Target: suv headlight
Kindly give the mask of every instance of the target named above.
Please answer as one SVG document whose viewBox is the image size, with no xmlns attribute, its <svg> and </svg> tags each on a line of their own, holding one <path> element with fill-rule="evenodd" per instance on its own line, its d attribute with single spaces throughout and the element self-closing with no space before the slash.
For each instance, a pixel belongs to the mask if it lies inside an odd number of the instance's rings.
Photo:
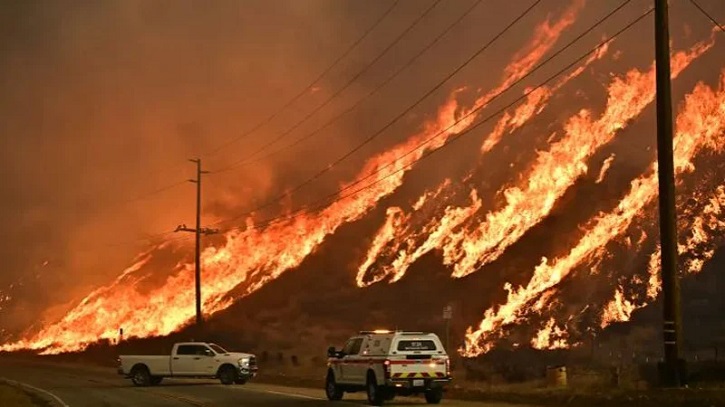
<svg viewBox="0 0 725 407">
<path fill-rule="evenodd" d="M 245 358 L 240 358 L 238 361 L 239 366 L 244 367 L 249 367 L 250 362 L 250 358 L 248 357 L 243 357 Z"/>
</svg>

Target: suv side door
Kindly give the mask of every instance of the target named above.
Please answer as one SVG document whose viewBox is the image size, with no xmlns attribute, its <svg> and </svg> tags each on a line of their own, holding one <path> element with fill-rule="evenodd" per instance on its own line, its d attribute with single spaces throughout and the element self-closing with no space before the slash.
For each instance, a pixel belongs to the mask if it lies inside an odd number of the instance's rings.
<svg viewBox="0 0 725 407">
<path fill-rule="evenodd" d="M 346 353 L 343 361 L 346 371 L 346 382 L 351 384 L 360 385 L 365 385 L 365 374 L 367 365 L 363 364 L 364 358 L 361 357 L 360 353 L 364 337 L 356 337 L 351 340 L 350 347 Z"/>
<path fill-rule="evenodd" d="M 347 341 L 345 345 L 341 351 L 341 356 L 338 360 L 336 367 L 337 367 L 336 374 L 336 379 L 338 383 L 344 383 L 348 384 L 351 383 L 350 378 L 350 368 L 353 366 L 345 363 L 349 360 L 346 360 L 347 356 L 352 348 L 355 340 L 355 338 L 352 338 Z"/>
</svg>

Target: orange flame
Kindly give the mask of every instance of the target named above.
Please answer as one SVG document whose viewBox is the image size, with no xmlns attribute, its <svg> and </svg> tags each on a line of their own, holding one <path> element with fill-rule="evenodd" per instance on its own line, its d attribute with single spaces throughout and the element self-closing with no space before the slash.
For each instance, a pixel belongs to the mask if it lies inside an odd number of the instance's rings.
<svg viewBox="0 0 725 407">
<path fill-rule="evenodd" d="M 396 239 L 397 232 L 406 221 L 407 217 L 401 208 L 397 207 L 389 207 L 386 212 L 386 221 L 376 234 L 369 249 L 365 260 L 360 267 L 361 270 L 366 270 L 371 267 L 381 253 L 392 245 L 396 243 Z M 384 278 L 386 274 L 379 274 L 370 281 L 364 281 L 365 273 L 358 273 L 356 280 L 358 286 L 363 287 L 378 282 Z"/>
<path fill-rule="evenodd" d="M 689 234 L 684 243 L 678 245 L 678 251 L 680 255 L 693 254 L 697 253 L 696 257 L 686 259 L 684 271 L 688 274 L 698 274 L 706 262 L 711 259 L 715 252 L 716 242 L 713 242 L 715 236 L 720 236 L 725 229 L 725 185 L 721 185 L 716 188 L 713 196 L 709 197 L 707 203 L 699 214 L 694 217 L 685 232 Z M 607 308 L 620 307 L 629 311 L 621 312 L 605 311 L 602 318 L 602 328 L 614 322 L 624 322 L 629 320 L 633 311 L 644 307 L 656 299 L 661 289 L 661 256 L 660 245 L 650 257 L 648 265 L 648 277 L 646 299 L 639 301 L 625 299 L 620 290 L 616 292 L 614 298 Z M 703 199 L 704 193 L 701 192 L 694 197 L 695 202 Z M 617 303 L 622 305 L 611 305 Z"/>
<path fill-rule="evenodd" d="M 687 230 L 689 236 L 683 244 L 678 245 L 678 251 L 680 255 L 697 253 L 697 257 L 686 259 L 684 271 L 688 274 L 695 274 L 699 273 L 707 260 L 711 259 L 715 252 L 715 248 L 712 242 L 713 237 L 725 231 L 725 185 L 721 185 L 716 188 L 714 195 L 708 198 L 708 202 L 699 214 L 694 217 Z M 661 277 L 659 272 L 661 267 L 661 253 L 659 245 L 650 257 L 648 268 L 649 281 L 647 291 L 648 300 L 655 300 L 661 289 Z"/>
<path fill-rule="evenodd" d="M 380 199 L 392 193 L 402 184 L 405 173 L 427 150 L 419 149 L 413 154 L 405 155 L 420 143 L 454 124 L 457 104 L 453 96 L 439 111 L 436 121 L 427 124 L 424 131 L 389 150 L 370 159 L 356 179 L 362 179 L 382 167 L 371 182 L 371 187 L 336 201 L 319 213 L 293 218 L 270 225 L 264 229 L 235 230 L 225 233 L 226 243 L 221 247 L 211 247 L 204 250 L 202 256 L 204 275 L 202 296 L 205 313 L 211 314 L 228 307 L 234 301 L 226 295 L 233 289 L 237 289 L 241 296 L 248 295 L 287 271 L 296 267 L 341 225 L 359 219 L 373 208 Z M 0 350 L 14 350 L 24 348 L 41 349 L 48 348 L 46 352 L 54 353 L 84 349 L 89 344 L 102 339 L 115 339 L 118 328 L 123 327 L 126 337 L 140 337 L 166 335 L 178 329 L 194 316 L 194 290 L 178 288 L 194 286 L 192 264 L 179 264 L 164 285 L 148 292 L 139 290 L 134 281 L 117 281 L 90 294 L 60 321 L 44 329 L 32 338 L 1 347 Z M 427 145 L 430 150 L 440 147 L 453 135 L 471 123 L 472 117 L 460 126 L 450 130 Z M 253 225 L 252 219 L 247 219 L 248 225 Z"/>
<path fill-rule="evenodd" d="M 358 176 L 348 186 L 367 178 L 370 187 L 335 202 L 317 214 L 295 218 L 270 225 L 263 230 L 251 229 L 227 232 L 225 246 L 206 248 L 201 256 L 205 274 L 202 294 L 204 310 L 211 314 L 227 307 L 234 301 L 226 295 L 233 289 L 238 289 L 242 296 L 250 294 L 287 271 L 296 267 L 341 225 L 358 219 L 370 211 L 379 200 L 395 191 L 402 184 L 405 173 L 427 152 L 441 147 L 453 136 L 468 128 L 477 116 L 472 114 L 462 119 L 466 112 L 457 113 L 459 106 L 456 98 L 460 89 L 453 92 L 446 103 L 439 109 L 436 120 L 426 123 L 423 131 L 404 142 L 368 160 Z M 25 348 L 40 349 L 53 353 L 84 349 L 87 345 L 100 339 L 114 339 L 119 327 L 123 327 L 127 337 L 142 337 L 168 334 L 179 328 L 194 316 L 194 290 L 179 290 L 178 287 L 194 287 L 192 265 L 179 264 L 164 285 L 149 292 L 139 290 L 134 282 L 125 285 L 117 281 L 92 293 L 60 321 L 43 329 L 33 337 L 0 347 L 0 351 Z M 564 29 L 572 24 L 583 2 L 579 0 L 566 12 L 565 19 L 551 26 L 547 20 L 536 32 L 529 46 L 529 52 L 507 68 L 507 78 L 501 90 L 522 76 L 548 51 Z M 485 105 L 500 91 L 492 92 L 479 98 L 470 110 Z M 425 148 L 415 149 L 428 139 Z M 247 225 L 253 225 L 252 219 L 247 219 Z"/>
<path fill-rule="evenodd" d="M 602 329 L 615 322 L 626 321 L 630 319 L 632 313 L 639 307 L 624 297 L 623 290 L 620 286 L 615 292 L 615 296 L 613 300 L 606 305 L 603 311 L 602 318 L 600 326 Z"/>
<path fill-rule="evenodd" d="M 528 93 L 526 100 L 511 113 L 507 111 L 499 120 L 495 126 L 493 131 L 486 137 L 481 149 L 481 153 L 488 153 L 501 141 L 504 135 L 512 133 L 520 128 L 534 117 L 543 111 L 552 95 L 570 81 L 584 72 L 586 68 L 594 62 L 603 58 L 606 54 L 610 45 L 607 43 L 590 56 L 584 63 L 552 86 L 544 86 L 534 90 L 526 89 L 524 94 Z"/>
<path fill-rule="evenodd" d="M 365 287 L 391 276 L 390 283 L 395 282 L 402 278 L 412 264 L 428 251 L 444 245 L 444 241 L 450 239 L 451 234 L 481 208 L 481 202 L 475 191 L 471 191 L 471 206 L 464 208 L 447 207 L 442 218 L 438 221 L 432 220 L 419 233 L 415 233 L 410 222 L 413 217 L 394 210 L 396 225 L 394 230 L 384 226 L 379 232 L 386 236 L 375 237 L 364 261 L 359 268 L 357 278 L 358 286 Z M 489 102 L 498 94 L 523 77 L 555 44 L 564 30 L 574 23 L 577 14 L 584 2 L 578 1 L 573 4 L 556 24 L 552 25 L 548 19 L 538 26 L 532 39 L 522 52 L 507 67 L 501 84 L 478 99 L 463 115 Z M 568 82 L 584 72 L 590 64 L 606 55 L 609 46 L 602 46 L 579 67 L 550 87 L 541 87 L 528 94 L 526 100 L 511 113 L 506 111 L 482 146 L 482 152 L 486 153 L 499 143 L 506 133 L 512 133 L 541 112 L 546 106 L 551 96 Z M 390 264 L 380 265 L 376 259 L 382 255 L 394 258 Z M 371 271 L 375 277 L 366 280 L 365 275 Z M 427 192 L 422 195 L 419 202 L 425 201 Z M 416 242 L 422 240 L 421 236 L 425 236 L 423 243 L 416 246 Z M 375 269 L 371 270 L 372 265 L 376 265 Z M 531 92 L 530 87 L 525 93 Z"/>
<path fill-rule="evenodd" d="M 461 114 L 464 115 L 491 102 L 496 97 L 528 74 L 555 45 L 565 30 L 575 23 L 578 14 L 586 2 L 582 0 L 575 0 L 556 22 L 552 25 L 550 16 L 535 28 L 533 36 L 523 49 L 519 51 L 505 68 L 501 83 L 496 87 L 477 99 L 473 105 Z M 537 97 L 542 98 L 547 91 L 542 91 L 535 95 L 537 92 L 532 93 L 533 97 L 529 95 L 529 104 L 534 103 Z M 537 110 L 533 106 L 529 109 Z"/>
<path fill-rule="evenodd" d="M 530 343 L 534 349 L 544 350 L 567 349 L 572 346 L 569 342 L 566 330 L 557 326 L 554 318 L 551 318 L 537 333 Z"/>
<path fill-rule="evenodd" d="M 481 207 L 481 202 L 477 195 L 475 190 L 471 190 L 470 197 L 473 203 L 470 207 L 462 208 L 447 207 L 441 222 L 434 222 L 436 227 L 425 228 L 426 237 L 422 244 L 415 247 L 415 242 L 419 239 L 420 235 L 411 236 L 407 239 L 400 239 L 400 236 L 411 232 L 402 226 L 409 224 L 410 216 L 405 216 L 399 208 L 389 208 L 388 213 L 394 215 L 395 219 L 390 218 L 376 236 L 369 250 L 365 261 L 359 268 L 357 278 L 358 287 L 365 287 L 389 277 L 391 283 L 399 281 L 404 275 L 409 266 L 432 248 L 437 246 L 453 232 L 462 222 L 470 217 L 472 211 L 476 211 Z M 377 259 L 384 251 L 386 244 L 392 244 L 392 248 L 388 247 L 386 252 L 393 254 L 394 259 L 390 264 L 378 266 L 375 276 L 371 279 L 365 280 L 366 275 Z M 387 226 L 391 222 L 395 222 L 394 226 Z"/>
<path fill-rule="evenodd" d="M 476 356 L 487 352 L 493 347 L 494 341 L 503 335 L 502 326 L 524 320 L 526 312 L 539 311 L 541 307 L 528 307 L 530 303 L 542 293 L 555 287 L 579 265 L 603 254 L 606 244 L 624 232 L 631 223 L 658 194 L 656 165 L 653 165 L 649 174 L 643 176 L 633 181 L 629 192 L 612 212 L 600 214 L 594 221 L 590 229 L 570 251 L 568 255 L 550 262 L 545 257 L 534 271 L 532 278 L 527 285 L 514 290 L 509 283 L 504 287 L 509 293 L 506 303 L 496 309 L 491 308 L 485 312 L 484 318 L 476 329 L 469 328 L 466 335 L 465 348 L 461 349 L 462 354 L 468 356 Z M 698 84 L 690 95 L 686 97 L 684 105 L 677 119 L 677 135 L 674 141 L 674 161 L 677 174 L 694 171 L 691 159 L 705 148 L 718 152 L 725 150 L 725 141 L 723 137 L 725 129 L 725 68 L 721 76 L 720 86 L 717 92 L 702 83 Z"/>
<path fill-rule="evenodd" d="M 601 183 L 606 175 L 606 174 L 610 168 L 613 161 L 615 157 L 615 154 L 611 154 L 607 159 L 605 159 L 600 170 L 600 172 L 595 182 L 597 184 Z"/>
<path fill-rule="evenodd" d="M 459 241 L 451 241 L 445 249 L 447 264 L 454 264 L 454 277 L 463 277 L 498 258 L 508 247 L 520 239 L 524 234 L 549 214 L 558 200 L 575 181 L 587 172 L 586 162 L 598 149 L 611 141 L 618 131 L 622 129 L 654 100 L 655 90 L 655 72 L 654 63 L 648 72 L 643 73 L 635 69 L 628 72 L 624 79 L 616 77 L 609 87 L 607 107 L 599 119 L 593 121 L 591 111 L 583 110 L 569 120 L 565 126 L 566 134 L 562 139 L 552 144 L 549 150 L 540 154 L 526 177 L 526 184 L 522 187 L 509 187 L 502 192 L 506 199 L 505 207 L 495 212 L 488 213 L 482 223 L 469 233 L 457 235 L 463 238 Z M 672 58 L 672 78 L 676 77 L 695 60 L 714 45 L 714 39 L 706 43 L 697 44 L 690 52 L 678 52 Z"/>
<path fill-rule="evenodd" d="M 526 188 L 511 187 L 503 191 L 508 205 L 500 211 L 488 213 L 485 221 L 472 231 L 463 227 L 481 208 L 481 201 L 475 198 L 470 206 L 462 208 L 446 208 L 440 220 L 429 222 L 420 233 L 411 233 L 411 225 L 398 227 L 396 242 L 406 241 L 408 248 L 403 252 L 398 244 L 395 251 L 384 251 L 395 254 L 395 258 L 386 265 L 367 260 L 364 266 L 377 265 L 376 272 L 395 277 L 393 281 L 399 280 L 416 260 L 429 251 L 438 248 L 442 250 L 445 264 L 454 266 L 453 277 L 463 277 L 473 272 L 479 267 L 498 258 L 506 249 L 548 214 L 561 196 L 578 178 L 588 172 L 584 162 L 602 146 L 611 141 L 616 132 L 641 113 L 654 98 L 654 65 L 648 72 L 642 73 L 635 69 L 628 72 L 625 79 L 615 78 L 609 87 L 609 97 L 606 110 L 597 121 L 592 121 L 590 111 L 584 110 L 569 120 L 565 137 L 553 144 L 548 152 L 542 153 L 530 171 Z M 484 152 L 490 150 L 500 138 L 504 130 L 513 131 L 541 111 L 552 91 L 548 89 L 528 100 L 511 114 L 502 117 L 488 138 L 493 144 L 484 144 Z M 672 56 L 673 65 L 672 76 L 676 77 L 691 63 L 714 45 L 714 38 L 706 43 L 699 43 L 688 52 L 679 52 Z M 557 89 L 583 71 L 588 64 L 604 56 L 606 49 L 602 49 L 582 66 L 556 85 Z M 361 266 L 358 273 L 358 281 L 368 269 Z M 422 243 L 415 245 L 420 236 L 427 236 Z"/>
</svg>

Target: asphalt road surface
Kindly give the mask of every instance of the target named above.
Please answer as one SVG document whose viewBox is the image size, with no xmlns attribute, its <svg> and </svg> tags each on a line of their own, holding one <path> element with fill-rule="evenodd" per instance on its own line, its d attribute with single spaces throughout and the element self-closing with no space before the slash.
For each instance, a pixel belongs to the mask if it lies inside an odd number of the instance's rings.
<svg viewBox="0 0 725 407">
<path fill-rule="evenodd" d="M 322 389 L 306 389 L 250 383 L 243 385 L 224 386 L 213 380 L 179 380 L 167 379 L 159 386 L 140 388 L 134 387 L 130 381 L 116 374 L 115 370 L 93 366 L 67 365 L 34 361 L 25 361 L 0 358 L 0 378 L 18 382 L 34 388 L 36 392 L 41 391 L 46 392 L 46 398 L 53 398 L 69 407 L 120 406 L 140 406 L 144 407 L 189 406 L 218 407 L 233 406 L 266 407 L 321 407 L 366 405 L 363 393 L 345 394 L 345 401 L 334 403 L 327 401 Z M 507 406 L 502 404 L 461 402 L 452 400 L 444 400 L 441 405 L 463 407 L 502 407 Z M 399 398 L 385 405 L 427 405 L 421 396 L 420 398 Z"/>
</svg>

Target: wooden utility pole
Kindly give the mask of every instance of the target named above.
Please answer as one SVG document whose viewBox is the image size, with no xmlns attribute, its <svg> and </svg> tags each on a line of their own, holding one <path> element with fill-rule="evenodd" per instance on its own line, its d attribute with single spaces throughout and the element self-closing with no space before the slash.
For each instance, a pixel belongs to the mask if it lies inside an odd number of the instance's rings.
<svg viewBox="0 0 725 407">
<path fill-rule="evenodd" d="M 661 250 L 661 273 L 663 300 L 663 325 L 664 359 L 661 372 L 664 385 L 678 387 L 685 384 L 684 363 L 680 358 L 681 336 L 680 292 L 677 271 L 678 262 L 673 147 L 673 130 L 668 11 L 668 0 L 655 0 L 655 43 L 656 65 L 656 97 L 659 206 L 660 242 Z"/>
<path fill-rule="evenodd" d="M 449 341 L 450 337 L 449 333 L 450 329 L 450 321 L 452 318 L 453 308 L 451 304 L 449 304 L 444 307 L 443 312 L 443 318 L 445 321 L 445 346 L 446 350 L 450 351 L 449 346 Z"/>
<path fill-rule="evenodd" d="M 192 229 L 188 227 L 184 224 L 177 227 L 176 231 L 192 232 L 195 233 L 195 276 L 196 310 L 196 324 L 199 328 L 203 321 L 202 317 L 201 298 L 201 275 L 200 252 L 201 234 L 208 235 L 218 233 L 218 229 L 201 228 L 201 184 L 202 174 L 207 174 L 208 171 L 202 171 L 201 159 L 190 159 L 189 161 L 196 163 L 197 173 L 196 179 L 190 179 L 189 182 L 196 183 L 196 227 Z"/>
</svg>

